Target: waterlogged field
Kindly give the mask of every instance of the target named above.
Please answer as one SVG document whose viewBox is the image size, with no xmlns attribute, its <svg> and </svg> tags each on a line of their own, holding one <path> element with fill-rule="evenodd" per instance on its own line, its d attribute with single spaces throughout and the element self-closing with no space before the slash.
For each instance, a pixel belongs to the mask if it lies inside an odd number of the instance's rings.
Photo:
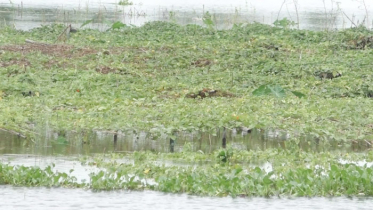
<svg viewBox="0 0 373 210">
<path fill-rule="evenodd" d="M 292 139 L 282 143 L 286 149 L 269 149 L 262 151 L 234 149 L 228 144 L 228 148 L 209 152 L 192 152 L 187 144 L 180 153 L 162 153 L 136 152 L 125 155 L 95 155 L 95 159 L 88 158 L 81 160 L 84 164 L 96 166 L 101 170 L 91 174 L 87 182 L 78 182 L 74 176 L 54 170 L 52 166 L 45 168 L 29 167 L 0 163 L 0 184 L 10 184 L 20 186 L 52 186 L 79 187 L 97 190 L 130 189 L 217 196 L 281 196 L 286 195 L 305 196 L 372 195 L 372 152 L 350 154 L 343 152 L 306 152 L 299 148 L 300 136 L 312 136 L 316 142 L 364 143 L 368 148 L 372 144 L 373 110 L 371 101 L 373 96 L 372 79 L 373 33 L 363 27 L 339 31 L 314 31 L 290 29 L 291 23 L 285 19 L 275 22 L 276 27 L 259 24 L 248 24 L 236 25 L 230 30 L 216 30 L 206 16 L 205 27 L 191 25 L 183 26 L 162 22 L 152 22 L 140 27 L 130 27 L 117 22 L 108 31 L 80 30 L 76 33 L 67 33 L 70 29 L 62 25 L 43 26 L 26 32 L 7 28 L 0 28 L 0 128 L 17 132 L 37 144 L 41 142 L 41 137 L 52 130 L 63 143 L 67 131 L 82 132 L 97 130 L 114 133 L 125 131 L 145 131 L 153 141 L 165 136 L 177 140 L 179 132 L 210 132 L 215 136 L 217 128 L 259 130 L 285 131 Z M 78 144 L 90 144 L 86 139 L 76 139 Z"/>
</svg>

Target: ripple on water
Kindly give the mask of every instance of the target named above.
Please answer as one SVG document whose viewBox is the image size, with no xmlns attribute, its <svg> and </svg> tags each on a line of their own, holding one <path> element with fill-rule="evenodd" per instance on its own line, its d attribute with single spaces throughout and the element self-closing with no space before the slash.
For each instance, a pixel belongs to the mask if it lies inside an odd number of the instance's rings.
<svg viewBox="0 0 373 210">
<path fill-rule="evenodd" d="M 182 194 L 166 194 L 158 192 L 148 191 L 114 191 L 92 192 L 91 190 L 56 188 L 37 188 L 15 187 L 6 185 L 0 187 L 0 196 L 1 198 L 0 209 L 33 209 L 37 210 L 50 209 L 56 209 L 61 210 L 66 209 L 73 210 L 77 209 L 81 210 L 102 209 L 167 209 L 186 209 L 217 210 L 222 209 L 226 210 L 233 209 L 241 209 L 290 210 L 306 209 L 335 210 L 349 209 L 369 210 L 373 209 L 373 205 L 372 198 L 354 198 L 350 199 L 345 197 L 329 198 L 273 198 L 269 199 L 263 198 L 232 198 L 226 197 L 222 198 L 210 197 L 201 197 Z"/>
</svg>

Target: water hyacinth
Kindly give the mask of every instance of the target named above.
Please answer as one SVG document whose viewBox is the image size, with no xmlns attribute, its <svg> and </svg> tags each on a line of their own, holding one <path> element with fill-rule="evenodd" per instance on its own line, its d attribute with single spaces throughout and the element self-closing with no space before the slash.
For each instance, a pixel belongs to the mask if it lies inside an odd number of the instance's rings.
<svg viewBox="0 0 373 210">
<path fill-rule="evenodd" d="M 66 30 L 66 26 L 58 25 L 44 26 L 27 32 L 1 27 L 1 56 L 0 73 L 4 79 L 0 84 L 1 102 L 1 127 L 21 132 L 36 140 L 38 131 L 47 125 L 55 130 L 98 129 L 107 130 L 118 130 L 133 129 L 173 135 L 174 131 L 210 131 L 220 127 L 278 128 L 301 134 L 311 134 L 320 139 L 333 139 L 339 141 L 366 140 L 371 142 L 371 99 L 372 95 L 369 56 L 371 45 L 367 29 L 361 27 L 334 32 L 297 30 L 258 24 L 237 25 L 227 31 L 193 25 L 182 26 L 164 22 L 152 22 L 140 27 L 121 27 L 103 32 L 96 30 L 80 30 L 69 37 L 65 43 L 54 44 L 59 35 Z M 25 43 L 25 39 L 37 41 L 35 43 Z"/>
<path fill-rule="evenodd" d="M 44 186 L 81 187 L 96 190 L 115 190 L 119 189 L 134 190 L 153 190 L 172 193 L 185 193 L 198 195 L 219 196 L 262 196 L 266 197 L 281 196 L 319 196 L 364 195 L 369 196 L 373 195 L 372 187 L 373 173 L 371 166 L 354 163 L 343 163 L 338 160 L 342 156 L 345 160 L 353 161 L 369 157 L 365 155 L 344 156 L 340 153 L 310 153 L 301 151 L 297 154 L 290 153 L 279 150 L 273 150 L 252 152 L 236 150 L 231 150 L 232 156 L 224 163 L 219 157 L 220 151 L 210 154 L 205 154 L 189 152 L 178 153 L 163 153 L 137 152 L 125 155 L 109 154 L 86 159 L 81 163 L 95 165 L 102 170 L 90 174 L 90 181 L 86 183 L 77 183 L 76 178 L 68 174 L 53 172 L 53 165 L 44 169 L 29 167 L 17 167 L 1 164 L 0 179 L 2 184 L 10 184 L 18 186 Z M 131 163 L 124 163 L 120 161 L 124 157 L 135 161 Z M 196 156 L 193 162 L 186 160 L 191 156 Z M 200 164 L 198 160 L 205 160 Z"/>
<path fill-rule="evenodd" d="M 339 31 L 323 31 L 293 30 L 279 22 L 277 27 L 259 24 L 236 25 L 230 30 L 218 30 L 211 25 L 212 18 L 206 15 L 204 21 L 209 27 L 190 25 L 183 26 L 164 22 L 152 22 L 140 27 L 127 26 L 118 22 L 109 30 L 104 32 L 96 30 L 80 30 L 58 42 L 59 35 L 66 34 L 66 25 L 55 25 L 45 26 L 25 32 L 6 27 L 0 29 L 0 76 L 0 128 L 15 131 L 37 145 L 47 129 L 57 133 L 56 144 L 71 144 L 65 135 L 69 131 L 101 130 L 117 135 L 121 131 L 147 132 L 154 142 L 166 135 L 173 152 L 179 132 L 217 133 L 216 128 L 224 128 L 224 148 L 214 151 L 194 151 L 188 145 L 179 153 L 160 153 L 140 152 L 124 155 L 112 154 L 87 158 L 83 163 L 97 166 L 99 171 L 91 174 L 89 183 L 78 183 L 72 174 L 55 172 L 52 166 L 44 169 L 0 164 L 0 183 L 19 186 L 80 187 L 96 190 L 155 190 L 165 192 L 215 196 L 309 196 L 372 195 L 372 152 L 348 154 L 344 152 L 304 151 L 300 148 L 300 136 L 311 135 L 315 144 L 320 145 L 332 142 L 357 144 L 362 142 L 369 147 L 372 143 L 372 97 L 370 56 L 373 44 L 367 28 L 360 27 Z M 278 131 L 284 131 L 292 137 L 280 142 L 283 149 L 247 150 L 234 147 L 225 131 L 235 128 L 244 128 L 248 131 L 272 129 L 273 136 Z M 90 144 L 90 139 L 87 134 L 84 139 L 76 139 L 76 144 Z M 126 158 L 133 162 L 120 162 Z M 368 161 L 362 166 L 361 161 Z"/>
</svg>

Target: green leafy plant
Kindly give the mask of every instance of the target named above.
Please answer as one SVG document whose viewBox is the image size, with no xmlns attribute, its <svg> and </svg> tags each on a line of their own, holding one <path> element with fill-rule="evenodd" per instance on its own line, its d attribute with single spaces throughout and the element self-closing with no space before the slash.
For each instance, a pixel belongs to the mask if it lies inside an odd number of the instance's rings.
<svg viewBox="0 0 373 210">
<path fill-rule="evenodd" d="M 233 155 L 233 150 L 231 149 L 222 149 L 224 150 L 220 150 L 218 153 L 218 159 L 223 162 L 225 163 L 229 161 L 229 160 Z"/>
<path fill-rule="evenodd" d="M 282 98 L 286 96 L 286 92 L 285 91 L 281 86 L 277 85 L 261 85 L 261 86 L 253 91 L 253 95 L 257 96 L 270 95 L 274 96 L 278 98 Z M 300 98 L 305 97 L 305 94 L 302 93 L 297 91 L 291 91 L 294 95 Z"/>
<path fill-rule="evenodd" d="M 274 26 L 284 28 L 289 28 L 297 24 L 294 21 L 288 20 L 286 17 L 280 20 L 276 20 L 273 24 Z"/>
<path fill-rule="evenodd" d="M 124 6 L 133 5 L 133 2 L 128 0 L 120 0 L 118 3 L 119 5 Z"/>
<path fill-rule="evenodd" d="M 203 16 L 203 18 L 202 19 L 204 24 L 209 28 L 213 28 L 215 24 L 214 25 L 213 16 L 207 11 Z"/>
<path fill-rule="evenodd" d="M 81 28 L 93 22 L 93 19 L 88 20 L 84 21 L 80 27 Z"/>
<path fill-rule="evenodd" d="M 118 21 L 112 24 L 112 26 L 106 31 L 112 30 L 119 29 L 123 28 L 128 27 L 127 25 L 122 23 L 123 22 Z"/>
<path fill-rule="evenodd" d="M 323 31 L 295 30 L 254 23 L 237 25 L 231 29 L 211 31 L 211 28 L 195 25 L 180 26 L 174 23 L 157 21 L 147 23 L 140 27 L 125 26 L 119 22 L 106 31 L 83 29 L 69 38 L 69 42 L 62 47 L 53 44 L 66 25 L 54 24 L 26 31 L 18 31 L 12 28 L 0 28 L 0 50 L 4 52 L 0 56 L 0 77 L 4 78 L 0 84 L 1 100 L 0 127 L 21 133 L 36 142 L 46 129 L 53 131 L 94 130 L 112 131 L 117 130 L 132 130 L 148 132 L 152 135 L 147 140 L 155 140 L 160 136 L 165 138 L 181 131 L 201 133 L 214 132 L 218 128 L 252 127 L 264 129 L 285 130 L 300 136 L 309 134 L 322 140 L 350 143 L 354 141 L 372 141 L 371 123 L 373 119 L 371 114 L 372 82 L 369 33 L 361 28 L 327 32 Z M 26 39 L 35 40 L 44 44 L 22 46 Z M 302 97 L 301 101 L 290 95 Z M 325 77 L 320 78 L 320 73 L 326 73 Z M 214 18 L 211 14 L 206 20 Z M 193 92 L 195 97 L 188 97 Z"/>
</svg>

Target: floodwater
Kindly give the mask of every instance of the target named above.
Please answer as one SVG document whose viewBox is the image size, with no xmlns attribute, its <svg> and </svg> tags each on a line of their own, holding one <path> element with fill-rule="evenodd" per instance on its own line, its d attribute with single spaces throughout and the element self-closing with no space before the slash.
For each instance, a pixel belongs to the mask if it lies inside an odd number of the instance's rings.
<svg viewBox="0 0 373 210">
<path fill-rule="evenodd" d="M 323 209 L 327 210 L 352 209 L 368 210 L 373 209 L 373 203 L 369 197 L 359 197 L 349 198 L 345 197 L 327 198 L 262 198 L 255 197 L 251 198 L 230 198 L 202 197 L 183 194 L 168 194 L 150 191 L 107 191 L 95 192 L 91 190 L 79 189 L 24 187 L 17 187 L 6 185 L 0 186 L 0 209 L 33 209 L 37 210 L 46 209 L 77 209 L 81 210 L 88 209 L 201 209 L 264 209 L 279 210 L 284 209 L 295 210 L 300 209 L 304 210 Z M 50 139 L 45 141 L 41 140 L 36 144 L 30 143 L 21 137 L 0 130 L 0 163 L 13 165 L 34 166 L 42 168 L 54 164 L 53 171 L 64 173 L 76 177 L 78 183 L 90 181 L 89 173 L 97 173 L 100 169 L 94 166 L 81 165 L 78 159 L 84 155 L 93 155 L 97 153 L 112 152 L 121 152 L 157 148 L 162 151 L 168 150 L 168 138 L 162 141 L 166 144 L 149 144 L 143 143 L 148 141 L 146 133 L 125 132 L 120 134 L 115 145 L 113 141 L 113 134 L 101 132 L 89 133 L 90 144 L 85 144 L 79 141 L 85 138 L 86 132 L 80 135 L 69 133 L 65 133 L 66 144 L 55 142 L 59 137 L 52 134 L 45 134 Z M 229 142 L 238 147 L 245 147 L 240 143 L 243 139 L 249 142 L 246 146 L 251 146 L 265 149 L 286 142 L 290 134 L 275 131 L 263 133 L 255 130 L 249 133 L 245 130 L 230 132 L 228 136 Z M 200 135 L 188 133 L 184 135 L 184 144 L 189 145 L 187 149 L 192 150 L 193 141 L 191 136 L 196 135 L 198 139 L 204 139 L 203 143 L 195 140 L 196 145 L 205 145 L 207 149 L 220 148 L 220 134 L 214 135 L 216 140 L 214 147 L 207 147 L 213 143 L 207 134 Z M 264 164 L 262 167 L 266 170 L 271 170 L 271 164 Z M 177 143 L 175 147 L 176 152 L 184 148 Z"/>
<path fill-rule="evenodd" d="M 25 141 L 23 138 L 8 132 L 0 130 L 0 154 L 27 154 L 39 156 L 62 156 L 93 155 L 97 153 L 105 153 L 109 152 L 122 153 L 136 151 L 171 152 L 170 137 L 165 134 L 158 136 L 154 136 L 148 133 L 139 131 L 118 131 L 116 135 L 116 141 L 114 141 L 114 132 L 96 131 L 65 132 L 63 135 L 50 131 L 35 131 L 36 137 L 35 142 L 29 141 Z M 291 135 L 285 131 L 277 130 L 262 130 L 254 129 L 249 131 L 244 129 L 227 130 L 226 134 L 227 146 L 238 149 L 255 150 L 265 150 L 271 148 L 276 148 L 287 149 L 295 144 L 289 142 L 294 139 L 300 140 L 297 146 L 304 151 L 317 151 L 317 152 L 338 150 L 348 152 L 362 152 L 370 149 L 370 145 L 368 145 L 364 142 L 355 142 L 341 143 L 333 140 L 325 141 L 321 141 L 310 136 Z M 172 143 L 174 152 L 189 151 L 201 151 L 205 153 L 209 153 L 222 148 L 223 129 L 216 129 L 215 132 L 206 133 L 200 132 L 181 132 L 175 135 L 177 139 Z"/>
<path fill-rule="evenodd" d="M 369 0 L 362 1 L 352 0 L 344 0 L 340 1 L 330 0 L 265 0 L 191 0 L 185 1 L 163 0 L 130 0 L 134 5 L 122 6 L 118 5 L 119 0 L 66 0 L 62 1 L 54 0 L 14 0 L 0 2 L 0 17 L 2 24 L 14 25 L 16 28 L 26 30 L 45 24 L 56 23 L 72 24 L 76 27 L 80 27 L 84 21 L 93 20 L 93 23 L 87 26 L 104 30 L 116 21 L 120 21 L 126 24 L 139 26 L 150 21 L 168 21 L 180 24 L 196 24 L 203 25 L 203 18 L 207 11 L 211 14 L 216 28 L 221 29 L 229 28 L 236 23 L 258 22 L 268 24 L 272 24 L 274 21 L 286 18 L 300 24 L 298 28 L 316 30 L 349 28 L 361 24 L 372 29 L 373 11 L 373 1 Z"/>
<path fill-rule="evenodd" d="M 204 25 L 203 20 L 204 16 L 208 11 L 217 29 L 226 29 L 235 24 L 256 22 L 271 24 L 276 20 L 286 18 L 300 24 L 298 28 L 316 30 L 349 28 L 361 24 L 371 28 L 373 17 L 373 1 L 342 0 L 338 2 L 331 0 L 265 0 L 193 0 L 185 1 L 163 0 L 132 0 L 133 6 L 119 6 L 117 0 L 16 0 L 8 1 L 2 0 L 0 4 L 0 25 L 12 25 L 21 30 L 27 30 L 47 24 L 56 23 L 71 24 L 78 29 L 86 20 L 93 20 L 86 27 L 104 30 L 117 20 L 129 25 L 140 26 L 149 21 L 166 21 L 182 24 L 195 24 Z M 342 197 L 334 198 L 234 198 L 217 198 L 192 196 L 184 194 L 167 194 L 149 191 L 136 192 L 126 191 L 116 191 L 94 192 L 82 189 L 44 188 L 28 188 L 5 185 L 0 187 L 0 209 L 140 209 L 286 209 L 325 209 L 329 210 L 350 209 L 373 209 L 372 198 L 359 197 L 351 198 Z M 97 153 L 120 152 L 143 150 L 166 152 L 170 151 L 170 139 L 165 135 L 156 138 L 144 132 L 121 132 L 117 134 L 117 141 L 114 143 L 114 134 L 100 131 L 92 132 L 69 132 L 62 134 L 45 131 L 36 134 L 35 143 L 25 140 L 21 137 L 0 131 L 0 162 L 14 165 L 35 166 L 43 168 L 51 164 L 55 164 L 54 171 L 70 173 L 70 169 L 75 169 L 71 174 L 80 182 L 89 181 L 89 173 L 98 171 L 97 167 L 83 166 L 76 160 L 82 155 L 93 155 Z M 286 141 L 293 137 L 286 132 L 275 130 L 262 131 L 254 129 L 250 134 L 246 131 L 232 130 L 227 133 L 228 145 L 237 148 L 262 150 L 275 147 L 287 149 Z M 174 148 L 175 152 L 184 150 L 209 152 L 221 148 L 222 131 L 218 130 L 215 134 L 203 133 L 181 133 L 177 135 Z M 332 142 L 327 145 L 320 145 L 316 139 L 306 136 L 298 146 L 304 150 L 323 151 L 337 149 L 347 151 L 361 151 L 365 149 L 364 145 L 341 145 Z"/>
<path fill-rule="evenodd" d="M 373 203 L 370 198 L 348 198 L 344 197 L 332 198 L 272 198 L 268 199 L 262 198 L 217 198 L 192 196 L 184 194 L 166 194 L 157 192 L 147 191 L 138 192 L 134 191 L 117 191 L 93 192 L 89 190 L 77 189 L 49 188 L 32 188 L 5 186 L 0 186 L 0 193 L 1 201 L 0 205 L 1 209 L 15 209 L 30 210 L 57 209 L 61 210 L 65 209 L 69 210 L 114 209 L 132 209 L 130 210 L 160 209 L 164 210 L 171 209 L 187 210 L 191 209 L 216 210 L 222 209 L 226 210 L 233 209 L 237 210 L 244 209 L 279 210 L 316 210 L 343 210 L 347 209 L 352 210 L 369 210 L 373 209 Z"/>
<path fill-rule="evenodd" d="M 44 170 L 48 166 L 55 165 L 52 169 L 54 172 L 65 173 L 76 178 L 77 183 L 86 183 L 90 181 L 90 174 L 99 172 L 100 170 L 99 168 L 92 166 L 82 165 L 80 161 L 77 160 L 79 156 L 72 157 L 62 156 L 58 157 L 54 156 L 42 156 L 26 154 L 4 154 L 0 156 L 0 163 L 12 165 L 16 165 L 30 167 L 38 167 Z"/>
</svg>

